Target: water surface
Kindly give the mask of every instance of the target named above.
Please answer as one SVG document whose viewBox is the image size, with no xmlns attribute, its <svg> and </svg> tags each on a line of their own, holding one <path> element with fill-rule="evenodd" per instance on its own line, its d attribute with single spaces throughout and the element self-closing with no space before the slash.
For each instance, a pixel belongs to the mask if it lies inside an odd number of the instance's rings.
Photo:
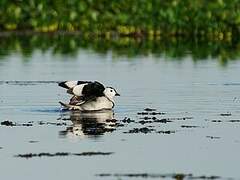
<svg viewBox="0 0 240 180">
<path fill-rule="evenodd" d="M 53 46 L 46 46 L 46 50 L 35 45 L 33 49 L 21 45 L 21 52 L 14 46 L 0 56 L 0 121 L 12 121 L 18 125 L 12 127 L 0 125 L 0 139 L 1 179 L 64 179 L 68 178 L 81 179 L 120 179 L 114 176 L 108 177 L 95 176 L 102 173 L 153 173 L 158 174 L 181 173 L 192 174 L 196 176 L 219 176 L 224 179 L 229 178 L 239 179 L 240 121 L 240 99 L 239 92 L 240 86 L 239 75 L 240 61 L 237 57 L 227 62 L 227 66 L 222 66 L 218 58 L 213 56 L 205 57 L 199 61 L 195 61 L 194 52 L 190 49 L 183 51 L 183 56 L 172 57 L 160 52 L 157 54 L 152 51 L 144 54 L 140 53 L 129 56 L 125 49 L 116 54 L 111 45 L 102 52 L 97 51 L 93 45 L 85 47 L 81 45 L 76 48 L 73 54 L 55 53 Z M 74 79 L 85 80 L 97 80 L 107 85 L 115 87 L 121 95 L 116 101 L 114 112 L 90 115 L 67 112 L 61 111 L 58 101 L 68 101 L 69 97 L 64 90 L 57 86 L 57 81 Z M 113 152 L 113 154 L 104 156 L 35 157 L 27 159 L 15 157 L 16 154 L 35 153 L 42 152 L 52 153 L 61 152 L 79 153 L 86 152 Z M 158 119 L 169 119 L 168 123 L 153 122 L 139 123 L 145 116 Z M 162 115 L 138 115 L 148 107 L 153 108 Z M 154 130 L 148 133 L 127 133 L 132 129 L 146 127 Z M 126 116 L 135 122 L 126 123 L 122 121 Z M 114 119 L 118 122 L 106 122 L 106 119 Z M 167 47 L 167 52 L 172 51 L 171 47 Z M 26 127 L 22 124 L 33 124 Z M 169 131 L 173 133 L 158 133 Z M 131 179 L 129 176 L 122 179 Z"/>
</svg>

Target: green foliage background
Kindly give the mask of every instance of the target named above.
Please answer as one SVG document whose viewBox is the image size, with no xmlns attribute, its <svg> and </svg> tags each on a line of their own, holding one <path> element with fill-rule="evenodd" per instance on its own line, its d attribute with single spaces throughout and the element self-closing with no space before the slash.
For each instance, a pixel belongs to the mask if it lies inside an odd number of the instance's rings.
<svg viewBox="0 0 240 180">
<path fill-rule="evenodd" d="M 216 36 L 220 39 L 231 36 L 239 32 L 240 18 L 240 0 L 110 0 L 55 0 L 51 1 L 47 0 L 0 0 L 0 30 L 31 30 L 45 32 L 61 30 L 68 31 L 78 31 L 97 34 L 108 36 L 116 33 L 122 35 L 141 35 L 146 34 L 151 36 L 163 34 L 166 35 L 193 35 Z"/>
</svg>

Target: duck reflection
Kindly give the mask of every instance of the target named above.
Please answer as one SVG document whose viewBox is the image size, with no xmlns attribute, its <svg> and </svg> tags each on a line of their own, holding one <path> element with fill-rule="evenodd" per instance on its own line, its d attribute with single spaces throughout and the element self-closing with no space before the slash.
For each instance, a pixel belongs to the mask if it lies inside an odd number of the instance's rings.
<svg viewBox="0 0 240 180">
<path fill-rule="evenodd" d="M 69 112 L 70 114 L 69 113 L 70 118 L 66 118 L 70 120 L 71 120 L 72 124 L 71 126 L 66 128 L 66 130 L 58 132 L 61 137 L 74 137 L 78 136 L 83 138 L 86 137 L 97 137 L 106 133 L 107 132 L 111 132 L 115 130 L 116 125 L 116 121 L 114 118 L 114 114 L 112 110 L 104 110 L 106 111 L 92 112 L 85 112 L 73 111 Z"/>
</svg>

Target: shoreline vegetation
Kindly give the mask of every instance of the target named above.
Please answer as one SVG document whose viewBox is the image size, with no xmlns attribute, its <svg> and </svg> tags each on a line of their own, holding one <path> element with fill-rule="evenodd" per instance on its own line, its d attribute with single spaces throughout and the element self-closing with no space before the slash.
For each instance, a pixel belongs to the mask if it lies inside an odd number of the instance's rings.
<svg viewBox="0 0 240 180">
<path fill-rule="evenodd" d="M 0 31 L 22 31 L 47 32 L 65 31 L 70 32 L 80 32 L 83 34 L 99 36 L 107 38 L 117 36 L 144 37 L 152 38 L 164 36 L 199 37 L 203 37 L 206 39 L 231 40 L 234 36 L 239 34 L 240 30 L 240 5 L 238 0 L 215 0 L 211 1 L 205 0 L 171 0 L 167 1 L 149 0 L 134 1 L 130 0 L 114 1 L 101 0 L 96 2 L 92 0 L 73 0 L 69 1 L 61 0 L 57 1 L 37 0 L 24 1 L 20 0 L 11 1 L 3 0 L 0 3 Z"/>
<path fill-rule="evenodd" d="M 37 49 L 43 51 L 51 49 L 53 54 L 59 54 L 75 56 L 80 48 L 89 49 L 104 54 L 111 50 L 114 56 L 122 56 L 133 57 L 152 54 L 157 57 L 161 56 L 167 59 L 171 59 L 180 60 L 190 56 L 194 61 L 207 59 L 211 58 L 219 60 L 221 65 L 226 65 L 229 60 L 235 60 L 239 58 L 240 54 L 240 43 L 239 39 L 240 29 L 240 4 L 238 0 L 215 0 L 211 1 L 205 0 L 172 0 L 166 1 L 150 0 L 131 1 L 133 0 L 112 1 L 102 0 L 98 1 L 88 0 L 73 0 L 69 1 L 61 0 L 57 1 L 37 0 L 24 1 L 22 0 L 15 0 L 11 1 L 3 0 L 0 3 L 0 57 L 5 56 L 13 52 L 20 52 L 24 57 L 28 57 Z"/>
</svg>

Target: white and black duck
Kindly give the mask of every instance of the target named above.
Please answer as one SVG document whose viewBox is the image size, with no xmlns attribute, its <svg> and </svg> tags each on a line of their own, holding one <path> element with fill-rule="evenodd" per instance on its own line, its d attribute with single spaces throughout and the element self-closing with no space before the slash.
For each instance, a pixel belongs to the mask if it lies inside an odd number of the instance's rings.
<svg viewBox="0 0 240 180">
<path fill-rule="evenodd" d="M 106 110 L 110 110 L 115 106 L 114 97 L 116 96 L 120 96 L 114 88 L 110 87 L 104 87 L 104 85 L 96 81 L 95 82 L 87 81 L 63 81 L 65 82 L 60 82 L 58 85 L 62 87 L 67 89 L 67 93 L 68 93 L 74 96 L 70 99 L 70 100 L 69 104 L 63 103 L 64 102 L 59 102 L 61 105 L 70 110 L 91 111 Z"/>
</svg>

